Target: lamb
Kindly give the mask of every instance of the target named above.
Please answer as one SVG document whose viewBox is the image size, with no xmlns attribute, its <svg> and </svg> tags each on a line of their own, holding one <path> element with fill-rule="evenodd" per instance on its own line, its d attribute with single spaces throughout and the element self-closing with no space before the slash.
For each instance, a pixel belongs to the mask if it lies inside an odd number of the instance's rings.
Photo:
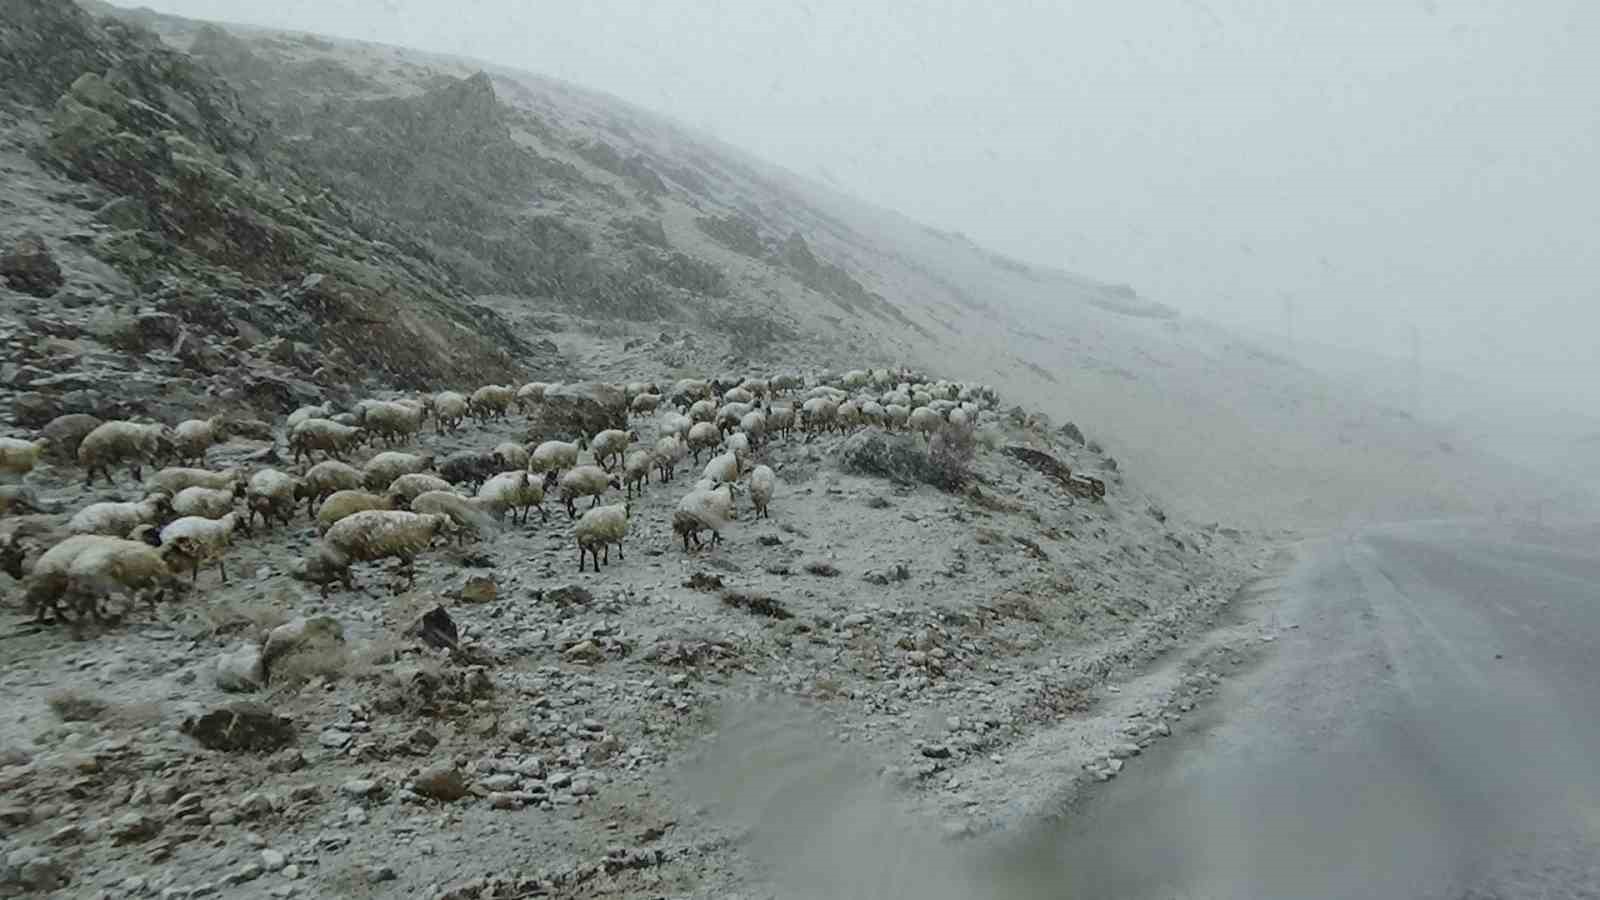
<svg viewBox="0 0 1600 900">
<path fill-rule="evenodd" d="M 493 452 L 459 451 L 448 456 L 437 466 L 440 476 L 451 484 L 465 483 L 474 491 L 489 477 L 507 467 L 505 461 Z"/>
<path fill-rule="evenodd" d="M 391 496 L 375 494 L 357 490 L 341 490 L 335 492 L 322 501 L 316 516 L 320 532 L 325 533 L 334 525 L 343 519 L 357 513 L 372 510 L 392 510 L 395 502 Z"/>
<path fill-rule="evenodd" d="M 414 559 L 417 554 L 431 547 L 435 538 L 455 531 L 450 519 L 445 516 L 394 510 L 368 510 L 345 517 L 332 526 L 322 538 L 326 551 L 317 551 L 322 564 L 347 570 L 352 562 L 397 558 L 408 577 L 408 586 L 414 586 Z M 347 573 L 343 577 L 348 582 Z"/>
<path fill-rule="evenodd" d="M 515 392 L 511 387 L 500 385 L 486 385 L 473 392 L 468 402 L 470 413 L 483 422 L 493 418 L 505 418 L 508 410 L 515 398 Z"/>
<path fill-rule="evenodd" d="M 264 524 L 270 528 L 272 517 L 280 518 L 287 527 L 292 521 L 294 512 L 303 493 L 297 478 L 269 468 L 258 471 L 251 477 L 246 489 L 247 511 L 247 524 L 253 524 L 254 517 L 259 514 Z"/>
<path fill-rule="evenodd" d="M 92 485 L 94 473 L 98 470 L 105 475 L 107 483 L 111 483 L 110 467 L 115 463 L 127 461 L 132 478 L 137 482 L 143 479 L 142 465 L 170 455 L 175 451 L 172 429 L 158 423 L 144 424 L 123 420 L 114 420 L 98 426 L 85 437 L 78 449 L 78 460 L 86 471 L 85 485 Z"/>
<path fill-rule="evenodd" d="M 289 414 L 286 421 L 286 428 L 291 431 L 302 422 L 308 419 L 317 418 L 325 419 L 333 415 L 333 406 L 327 402 L 319 405 L 309 405 L 299 407 Z"/>
<path fill-rule="evenodd" d="M 653 414 L 659 406 L 662 398 L 659 394 L 651 393 L 640 393 L 630 401 L 630 411 L 635 414 L 646 415 Z"/>
<path fill-rule="evenodd" d="M 192 583 L 197 583 L 199 570 L 204 563 L 215 561 L 218 565 L 222 583 L 227 583 L 224 555 L 230 544 L 234 533 L 248 528 L 248 521 L 240 519 L 238 512 L 230 512 L 219 518 L 187 516 L 175 520 L 160 530 L 160 544 L 165 554 L 188 560 L 192 568 Z"/>
<path fill-rule="evenodd" d="M 514 401 L 520 414 L 526 414 L 531 407 L 543 402 L 545 392 L 548 385 L 542 382 L 529 382 L 518 389 L 514 397 Z"/>
<path fill-rule="evenodd" d="M 197 516 L 212 519 L 218 519 L 233 511 L 236 503 L 244 494 L 244 485 L 236 485 L 234 489 L 219 490 L 198 486 L 187 487 L 177 493 L 172 500 L 172 510 L 178 517 Z"/>
<path fill-rule="evenodd" d="M 674 533 L 682 537 L 686 553 L 689 549 L 689 542 L 692 537 L 697 550 L 703 546 L 699 536 L 700 531 L 710 530 L 714 533 L 710 542 L 714 545 L 721 542 L 721 530 L 729 522 L 738 519 L 734 501 L 734 485 L 730 482 L 709 490 L 698 488 L 681 499 L 672 519 Z"/>
<path fill-rule="evenodd" d="M 609 473 L 612 460 L 620 462 L 630 443 L 639 440 L 638 433 L 612 429 L 599 432 L 590 442 L 589 447 L 597 463 Z"/>
<path fill-rule="evenodd" d="M 219 416 L 206 419 L 191 419 L 180 422 L 174 429 L 174 442 L 178 462 L 195 460 L 204 465 L 206 452 L 212 445 L 226 440 L 229 434 L 227 422 Z"/>
<path fill-rule="evenodd" d="M 513 512 L 513 524 L 517 523 L 517 512 L 521 512 L 521 523 L 526 524 L 529 509 L 539 508 L 542 521 L 548 521 L 548 515 L 542 505 L 546 492 L 556 485 L 556 475 L 548 472 L 542 480 L 533 478 L 523 469 L 499 473 L 485 482 L 478 492 L 480 498 L 496 498 Z"/>
<path fill-rule="evenodd" d="M 692 452 L 695 464 L 698 465 L 699 455 L 702 450 L 714 449 L 721 443 L 722 435 L 715 425 L 709 422 L 701 422 L 695 424 L 691 429 L 687 440 L 688 447 Z"/>
<path fill-rule="evenodd" d="M 751 473 L 749 479 L 749 490 L 755 513 L 754 518 L 770 518 L 768 511 L 768 506 L 775 490 L 777 480 L 774 472 L 769 466 L 759 465 Z"/>
<path fill-rule="evenodd" d="M 584 559 L 586 554 L 593 556 L 595 574 L 599 571 L 603 553 L 605 563 L 609 565 L 609 545 L 616 544 L 619 550 L 619 561 L 623 560 L 622 544 L 626 535 L 632 507 L 627 503 L 619 505 L 610 505 L 589 509 L 575 527 L 575 536 L 580 556 L 580 573 L 584 572 Z"/>
<path fill-rule="evenodd" d="M 101 502 L 85 506 L 72 516 L 65 528 L 69 534 L 106 536 L 124 538 L 137 526 L 143 524 L 159 524 L 172 517 L 172 497 L 164 492 L 153 492 L 139 502 Z"/>
<path fill-rule="evenodd" d="M 442 434 L 457 430 L 470 411 L 470 405 L 467 397 L 455 391 L 441 391 L 432 398 L 437 433 Z"/>
<path fill-rule="evenodd" d="M 417 496 L 430 491 L 444 491 L 449 492 L 453 490 L 451 483 L 442 478 L 425 473 L 407 473 L 396 478 L 387 488 L 387 493 L 395 497 L 398 505 L 402 499 L 407 507 Z"/>
<path fill-rule="evenodd" d="M 496 445 L 492 452 L 503 461 L 503 466 L 509 470 L 527 470 L 531 456 L 530 451 L 524 446 L 513 441 L 507 441 Z"/>
<path fill-rule="evenodd" d="M 288 445 L 293 453 L 293 462 L 298 463 L 303 455 L 309 463 L 313 458 L 313 451 L 322 450 L 328 459 L 339 459 L 368 439 L 368 431 L 358 426 L 344 425 L 330 419 L 311 418 L 300 422 L 289 432 Z"/>
<path fill-rule="evenodd" d="M 0 475 L 19 479 L 25 476 L 36 466 L 39 459 L 50 448 L 50 442 L 43 438 L 31 441 L 14 438 L 0 438 Z"/>
<path fill-rule="evenodd" d="M 481 540 L 484 536 L 498 531 L 508 507 L 507 503 L 498 497 L 464 497 L 452 491 L 430 491 L 420 495 L 410 503 L 411 512 L 437 515 L 446 517 L 454 524 L 458 543 L 464 542 L 465 537 L 470 534 Z"/>
<path fill-rule="evenodd" d="M 373 436 L 383 438 L 390 446 L 406 443 L 410 437 L 420 431 L 425 413 L 424 407 L 419 402 L 406 400 L 396 401 L 365 400 L 358 406 L 357 419 L 358 426 L 366 429 Z"/>
<path fill-rule="evenodd" d="M 584 496 L 592 496 L 591 508 L 597 506 L 601 495 L 609 488 L 622 489 L 619 480 L 598 467 L 585 465 L 573 468 L 560 477 L 559 484 L 560 497 L 569 514 L 569 519 L 576 518 L 574 502 L 577 498 Z"/>
<path fill-rule="evenodd" d="M 308 517 L 313 516 L 316 505 L 335 492 L 345 490 L 359 490 L 363 485 L 362 471 L 348 464 L 335 460 L 326 460 L 311 467 L 300 480 L 299 499 L 306 499 Z"/>
<path fill-rule="evenodd" d="M 576 443 L 551 440 L 539 444 L 530 456 L 529 469 L 535 473 L 559 472 L 576 466 L 580 450 L 586 443 L 581 439 Z"/>
<path fill-rule="evenodd" d="M 725 483 L 737 481 L 741 467 L 737 453 L 730 451 L 718 456 L 709 461 L 704 470 L 704 477 L 716 482 Z"/>
<path fill-rule="evenodd" d="M 401 475 L 426 471 L 433 468 L 433 453 L 416 454 L 394 451 L 386 451 L 373 456 L 363 467 L 363 484 L 368 490 L 375 491 L 383 490 Z"/>
<path fill-rule="evenodd" d="M 911 430 L 922 433 L 925 439 L 931 439 L 932 434 L 940 428 L 945 421 L 938 413 L 929 407 L 923 406 L 913 410 L 909 416 L 908 425 Z"/>
<path fill-rule="evenodd" d="M 655 454 L 651 451 L 640 450 L 629 454 L 624 465 L 624 475 L 623 480 L 626 492 L 626 499 L 631 500 L 633 492 L 636 488 L 642 498 L 644 485 L 648 483 L 651 469 L 656 465 L 657 459 Z"/>
<path fill-rule="evenodd" d="M 49 448 L 46 452 L 52 459 L 63 462 L 69 462 L 77 460 L 77 451 L 83 439 L 96 428 L 103 424 L 103 420 L 89 414 L 75 413 L 59 416 L 47 423 L 40 433 L 40 438 L 48 442 Z"/>
<path fill-rule="evenodd" d="M 225 490 L 242 489 L 245 482 L 243 471 L 237 468 L 219 472 L 195 468 L 170 467 L 161 470 L 148 481 L 146 485 L 149 489 L 165 491 L 175 496 L 188 487 L 200 487 L 215 490 Z"/>
</svg>

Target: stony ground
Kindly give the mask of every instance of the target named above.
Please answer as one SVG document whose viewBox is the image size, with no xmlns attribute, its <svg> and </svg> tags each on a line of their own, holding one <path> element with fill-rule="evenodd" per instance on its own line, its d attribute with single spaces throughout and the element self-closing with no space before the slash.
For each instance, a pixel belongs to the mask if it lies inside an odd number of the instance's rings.
<svg viewBox="0 0 1600 900">
<path fill-rule="evenodd" d="M 229 583 L 203 570 L 196 595 L 80 638 L 8 611 L 0 685 L 12 698 L 1 730 L 4 842 L 10 887 L 68 877 L 72 895 L 387 896 L 727 896 L 762 882 L 744 827 L 721 817 L 679 778 L 730 702 L 759 695 L 799 702 L 860 762 L 886 777 L 915 816 L 957 838 L 1009 826 L 1064 787 L 1054 766 L 1071 759 L 1084 780 L 1113 776 L 1128 743 L 1166 733 L 1157 721 L 1132 736 L 1098 713 L 1102 685 L 1130 674 L 1207 625 L 1266 561 L 1258 537 L 1179 524 L 1114 477 L 1104 502 L 1084 500 L 1003 450 L 980 449 L 973 492 L 961 495 L 854 474 L 840 465 L 842 436 L 777 440 L 760 454 L 782 480 L 769 520 L 751 521 L 748 504 L 720 547 L 687 554 L 670 532 L 670 510 L 696 477 L 689 466 L 636 501 L 625 558 L 580 576 L 569 521 L 559 506 L 477 544 L 439 549 L 419 559 L 416 585 L 371 565 L 358 571 L 358 589 L 326 598 L 285 573 L 316 536 L 308 519 L 242 540 L 228 558 Z M 341 623 L 345 644 L 273 665 L 270 684 L 254 696 L 292 729 L 283 748 L 257 754 L 205 749 L 183 724 L 241 698 L 216 686 L 216 659 L 287 621 L 323 614 Z M 7 525 L 46 530 L 91 499 L 136 494 L 129 483 L 84 489 L 75 469 L 36 470 L 27 480 L 63 513 Z M 997 417 L 1008 444 L 1044 450 L 1077 469 L 1104 470 L 1105 461 L 1075 442 Z M 513 419 L 449 436 L 421 435 L 420 446 L 442 453 L 522 437 L 526 425 Z M 442 605 L 462 633 L 455 653 L 407 635 L 419 615 Z M 562 349 L 601 364 L 622 353 L 618 341 L 567 336 Z M 261 454 L 266 442 L 237 440 L 212 452 L 214 467 Z"/>
</svg>

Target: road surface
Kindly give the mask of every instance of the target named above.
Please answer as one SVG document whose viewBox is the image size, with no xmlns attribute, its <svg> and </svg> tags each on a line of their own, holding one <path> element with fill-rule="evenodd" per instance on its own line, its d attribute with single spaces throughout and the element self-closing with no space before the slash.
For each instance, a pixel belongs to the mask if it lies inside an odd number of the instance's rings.
<svg viewBox="0 0 1600 900">
<path fill-rule="evenodd" d="M 1038 874 L 1056 887 L 1026 894 L 1070 898 L 1440 898 L 1453 899 L 1600 897 L 1600 532 L 1556 534 L 1433 523 L 1385 528 L 1305 546 L 1277 611 L 1282 623 L 1293 623 L 1264 664 L 1229 682 L 1203 722 L 1186 723 L 1185 734 L 1154 749 L 1078 808 L 1057 836 L 1058 853 Z"/>
</svg>

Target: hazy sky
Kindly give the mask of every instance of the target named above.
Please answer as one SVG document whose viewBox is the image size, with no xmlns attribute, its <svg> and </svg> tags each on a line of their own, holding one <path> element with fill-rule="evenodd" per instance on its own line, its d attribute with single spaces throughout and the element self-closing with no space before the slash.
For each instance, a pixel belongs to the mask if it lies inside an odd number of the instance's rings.
<svg viewBox="0 0 1600 900">
<path fill-rule="evenodd" d="M 1294 298 L 1297 333 L 1405 354 L 1408 323 L 1420 327 L 1425 359 L 1545 383 L 1569 372 L 1600 379 L 1595 343 L 1600 299 L 1600 5 L 1592 0 L 988 0 L 873 4 L 852 0 L 662 2 L 644 0 L 146 0 L 163 12 L 303 29 L 493 59 L 601 89 L 669 114 L 798 171 L 829 174 L 850 192 L 1016 255 L 1116 281 L 1184 309 L 1282 330 L 1284 297 Z"/>
</svg>

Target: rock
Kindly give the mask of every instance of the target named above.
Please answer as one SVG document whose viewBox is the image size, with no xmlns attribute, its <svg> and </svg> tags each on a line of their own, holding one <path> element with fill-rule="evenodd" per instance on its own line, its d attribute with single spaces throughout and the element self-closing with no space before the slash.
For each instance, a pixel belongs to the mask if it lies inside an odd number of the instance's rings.
<svg viewBox="0 0 1600 900">
<path fill-rule="evenodd" d="M 593 602 L 593 596 L 591 592 L 580 586 L 568 584 L 542 593 L 542 598 L 561 607 L 577 605 L 587 606 Z"/>
<path fill-rule="evenodd" d="M 603 661 L 604 654 L 596 643 L 592 641 L 586 640 L 573 645 L 565 650 L 562 655 L 564 660 L 570 662 L 594 663 Z"/>
<path fill-rule="evenodd" d="M 305 758 L 301 751 L 293 747 L 275 755 L 268 761 L 267 767 L 270 772 L 281 774 L 291 773 L 302 769 L 306 764 Z"/>
<path fill-rule="evenodd" d="M 117 844 L 141 842 L 154 836 L 160 829 L 160 823 L 138 812 L 129 812 L 116 817 L 111 824 L 108 833 Z"/>
<path fill-rule="evenodd" d="M 264 705 L 252 702 L 239 702 L 212 711 L 198 717 L 185 720 L 181 729 L 207 748 L 232 752 L 267 753 L 282 749 L 295 741 L 296 727 L 291 720 L 277 715 Z"/>
<path fill-rule="evenodd" d="M 94 221 L 107 225 L 115 229 L 130 231 L 138 231 L 147 228 L 150 223 L 149 211 L 143 200 L 129 196 L 123 196 L 112 200 L 100 207 L 94 214 Z"/>
<path fill-rule="evenodd" d="M 396 872 L 389 866 L 380 864 L 369 867 L 366 872 L 366 878 L 369 883 L 376 884 L 395 880 L 397 876 Z"/>
<path fill-rule="evenodd" d="M 240 798 L 233 811 L 240 818 L 248 820 L 260 819 L 273 813 L 274 809 L 273 801 L 268 795 L 258 792 L 249 792 Z"/>
<path fill-rule="evenodd" d="M 424 643 L 435 648 L 455 650 L 459 645 L 459 632 L 456 624 L 442 606 L 438 606 L 418 618 L 404 633 L 408 636 L 417 637 Z"/>
<path fill-rule="evenodd" d="M 214 675 L 216 686 L 225 691 L 236 692 L 251 692 L 259 689 L 266 682 L 261 648 L 255 642 L 245 642 L 236 646 L 232 651 L 224 652 L 216 658 Z"/>
<path fill-rule="evenodd" d="M 425 728 L 419 727 L 408 736 L 401 748 L 406 752 L 416 755 L 424 755 L 436 748 L 440 740 Z"/>
<path fill-rule="evenodd" d="M 377 781 L 370 779 L 355 779 L 342 783 L 339 790 L 347 796 L 359 799 L 365 799 L 377 793 L 379 787 Z"/>
<path fill-rule="evenodd" d="M 77 824 L 69 824 L 56 829 L 47 839 L 47 843 L 58 846 L 77 843 L 83 836 L 83 828 Z"/>
<path fill-rule="evenodd" d="M 492 576 L 482 575 L 476 575 L 469 577 L 459 592 L 459 598 L 465 603 L 485 603 L 494 601 L 498 595 L 497 583 Z"/>
<path fill-rule="evenodd" d="M 263 868 L 259 863 L 251 862 L 223 877 L 223 882 L 228 885 L 234 886 L 257 880 L 263 873 Z"/>
<path fill-rule="evenodd" d="M 856 474 L 887 479 L 897 484 L 908 485 L 923 483 L 940 485 L 943 477 L 939 469 L 930 462 L 927 449 L 919 439 L 909 434 L 891 434 L 877 428 L 867 428 L 853 434 L 838 446 L 834 453 L 841 468 Z"/>
<path fill-rule="evenodd" d="M 511 790 L 519 784 L 519 778 L 513 774 L 502 773 L 489 776 L 478 781 L 479 785 L 492 792 L 502 792 Z"/>
<path fill-rule="evenodd" d="M 268 848 L 260 851 L 260 861 L 263 868 L 269 872 L 276 872 L 281 870 L 286 866 L 287 862 L 285 855 L 280 851 Z"/>
<path fill-rule="evenodd" d="M 27 427 L 41 427 L 68 412 L 63 397 L 33 391 L 19 392 L 13 402 L 13 417 L 18 424 Z"/>
<path fill-rule="evenodd" d="M 343 749 L 352 741 L 352 735 L 342 730 L 329 728 L 322 731 L 319 735 L 319 743 L 324 747 L 330 749 Z"/>
<path fill-rule="evenodd" d="M 301 871 L 298 865 L 292 863 L 284 867 L 282 871 L 284 877 L 291 880 L 299 878 Z"/>
<path fill-rule="evenodd" d="M 230 419 L 228 423 L 228 430 L 233 435 L 251 440 L 269 441 L 274 440 L 275 436 L 271 424 L 258 419 Z"/>
<path fill-rule="evenodd" d="M 424 769 L 413 781 L 413 790 L 422 796 L 448 803 L 461 799 L 467 794 L 467 784 L 460 770 L 450 763 L 439 763 Z"/>
<path fill-rule="evenodd" d="M 135 317 L 134 326 L 138 333 L 141 345 L 150 348 L 168 348 L 175 342 L 183 331 L 182 321 L 174 314 L 145 309 Z"/>
<path fill-rule="evenodd" d="M 52 891 L 64 887 L 70 879 L 62 862 L 42 851 L 32 847 L 21 847 L 11 851 L 5 858 L 4 880 L 37 891 Z"/>
<path fill-rule="evenodd" d="M 544 402 L 538 411 L 537 428 L 542 434 L 592 435 L 602 430 L 627 428 L 627 405 L 623 392 L 612 385 L 598 382 L 581 382 L 562 385 L 546 392 Z"/>
<path fill-rule="evenodd" d="M 1112 748 L 1111 755 L 1117 759 L 1124 759 L 1137 755 L 1141 752 L 1138 744 L 1128 743 L 1122 743 Z"/>
<path fill-rule="evenodd" d="M 946 759 L 951 757 L 951 751 L 948 746 L 941 744 L 929 744 L 922 747 L 920 752 L 924 756 L 931 759 Z"/>
<path fill-rule="evenodd" d="M 338 620 L 330 616 L 313 616 L 297 618 L 275 628 L 269 634 L 262 650 L 262 659 L 269 681 L 275 667 L 282 671 L 291 656 L 344 653 L 344 629 Z"/>
<path fill-rule="evenodd" d="M 11 249 L 0 253 L 0 278 L 16 291 L 42 298 L 53 296 L 64 283 L 62 271 L 53 258 L 43 238 L 35 234 L 25 234 L 16 240 Z"/>
</svg>

